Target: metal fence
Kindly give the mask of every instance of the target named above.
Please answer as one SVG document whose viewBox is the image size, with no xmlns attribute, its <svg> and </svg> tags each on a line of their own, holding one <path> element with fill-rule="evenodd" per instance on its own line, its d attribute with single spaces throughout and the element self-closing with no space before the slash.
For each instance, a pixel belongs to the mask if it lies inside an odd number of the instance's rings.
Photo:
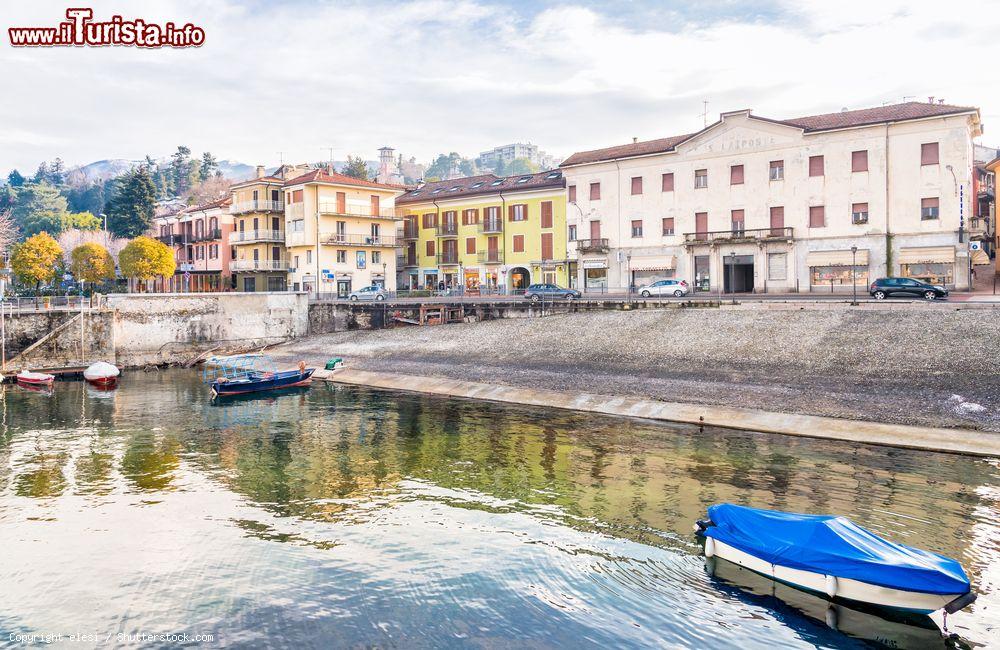
<svg viewBox="0 0 1000 650">
<path fill-rule="evenodd" d="M 92 301 L 90 297 L 77 295 L 64 295 L 60 296 L 48 296 L 0 298 L 0 308 L 7 314 L 26 312 L 67 311 L 87 311 L 105 308 L 107 304 L 107 297 L 103 295 L 95 295 Z"/>
</svg>

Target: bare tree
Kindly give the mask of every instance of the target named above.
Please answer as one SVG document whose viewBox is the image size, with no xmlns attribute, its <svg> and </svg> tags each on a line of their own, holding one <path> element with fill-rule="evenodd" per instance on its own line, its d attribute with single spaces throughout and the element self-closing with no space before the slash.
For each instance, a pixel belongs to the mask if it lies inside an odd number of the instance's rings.
<svg viewBox="0 0 1000 650">
<path fill-rule="evenodd" d="M 18 238 L 18 229 L 13 217 L 8 209 L 7 211 L 0 211 L 0 258 L 2 258 L 7 254 L 9 254 L 11 249 Z"/>
<path fill-rule="evenodd" d="M 68 267 L 72 262 L 71 255 L 73 250 L 84 243 L 96 243 L 105 248 L 116 262 L 120 252 L 129 241 L 128 239 L 115 237 L 109 232 L 102 230 L 91 230 L 69 229 L 59 234 L 57 240 L 63 251 L 63 256 Z"/>
<path fill-rule="evenodd" d="M 187 196 L 187 204 L 196 206 L 211 202 L 229 195 L 230 181 L 222 176 L 213 176 L 194 185 Z"/>
</svg>

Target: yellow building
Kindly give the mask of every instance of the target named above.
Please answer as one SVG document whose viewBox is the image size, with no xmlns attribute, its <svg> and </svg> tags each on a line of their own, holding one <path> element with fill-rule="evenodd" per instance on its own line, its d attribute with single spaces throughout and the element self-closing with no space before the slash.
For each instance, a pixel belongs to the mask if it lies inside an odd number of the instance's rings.
<svg viewBox="0 0 1000 650">
<path fill-rule="evenodd" d="M 315 170 L 284 181 L 284 241 L 287 251 L 290 284 L 292 289 L 345 297 L 352 291 L 371 285 L 380 285 L 391 291 L 396 290 L 397 221 L 394 200 L 404 192 L 404 187 L 367 181 L 321 170 Z"/>
<path fill-rule="evenodd" d="M 265 176 L 263 167 L 258 167 L 256 178 L 231 186 L 232 202 L 229 209 L 234 218 L 234 229 L 228 238 L 232 256 L 230 270 L 236 278 L 236 291 L 283 291 L 287 289 L 288 258 L 285 254 L 284 205 L 282 189 L 284 181 L 279 175 Z"/>
<path fill-rule="evenodd" d="M 469 293 L 506 292 L 522 290 L 532 283 L 548 282 L 566 286 L 575 275 L 567 258 L 567 236 L 565 183 L 561 171 L 552 171 L 503 178 L 490 174 L 428 183 L 396 199 L 403 225 L 402 285 L 412 289 L 431 289 L 464 287 Z"/>
</svg>

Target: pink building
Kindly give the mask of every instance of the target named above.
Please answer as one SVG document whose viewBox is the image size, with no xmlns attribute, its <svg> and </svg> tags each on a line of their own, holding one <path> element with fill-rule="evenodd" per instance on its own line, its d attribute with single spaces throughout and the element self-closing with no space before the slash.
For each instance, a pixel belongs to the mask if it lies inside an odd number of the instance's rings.
<svg viewBox="0 0 1000 650">
<path fill-rule="evenodd" d="M 177 268 L 173 277 L 155 283 L 155 290 L 163 292 L 214 292 L 231 290 L 233 285 L 230 264 L 233 259 L 232 247 L 228 243 L 229 234 L 233 231 L 234 221 L 228 209 L 232 199 L 228 196 L 205 204 L 188 208 L 176 213 L 157 217 L 154 222 L 154 236 L 174 250 Z"/>
</svg>

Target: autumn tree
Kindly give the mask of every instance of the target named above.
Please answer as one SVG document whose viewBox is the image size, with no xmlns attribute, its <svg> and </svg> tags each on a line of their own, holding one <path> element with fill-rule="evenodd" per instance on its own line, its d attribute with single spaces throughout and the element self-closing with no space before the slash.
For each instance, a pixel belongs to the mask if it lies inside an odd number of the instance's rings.
<svg viewBox="0 0 1000 650">
<path fill-rule="evenodd" d="M 23 283 L 35 285 L 36 300 L 42 282 L 51 282 L 55 277 L 58 263 L 62 255 L 62 251 L 55 239 L 46 232 L 42 232 L 32 236 L 14 248 L 11 260 L 11 268 L 13 272 Z"/>
<path fill-rule="evenodd" d="M 157 240 L 145 236 L 141 236 L 134 239 L 124 247 L 119 255 L 119 265 L 122 273 L 125 277 L 145 282 L 154 278 L 172 276 L 176 270 L 176 266 L 173 250 Z"/>
<path fill-rule="evenodd" d="M 88 282 L 92 285 L 115 277 L 115 265 L 110 253 L 102 246 L 94 242 L 88 242 L 75 247 L 71 254 L 71 272 L 78 281 Z"/>
</svg>

